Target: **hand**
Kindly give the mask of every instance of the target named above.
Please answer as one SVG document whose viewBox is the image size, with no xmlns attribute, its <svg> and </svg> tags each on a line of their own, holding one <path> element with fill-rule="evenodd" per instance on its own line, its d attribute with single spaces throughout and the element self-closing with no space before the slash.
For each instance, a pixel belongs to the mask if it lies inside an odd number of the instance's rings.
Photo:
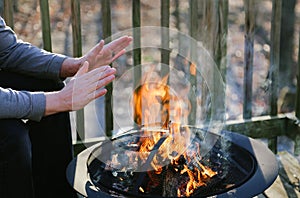
<svg viewBox="0 0 300 198">
<path fill-rule="evenodd" d="M 132 41 L 132 37 L 127 36 L 123 36 L 105 45 L 103 39 L 85 55 L 82 57 L 84 61 L 88 61 L 90 63 L 89 70 L 92 70 L 101 66 L 110 64 L 115 60 L 126 52 L 125 49 L 130 43 Z"/>
<path fill-rule="evenodd" d="M 89 61 L 89 70 L 92 70 L 99 67 L 104 65 L 108 65 L 126 52 L 125 49 L 130 43 L 132 41 L 132 37 L 127 36 L 123 36 L 113 41 L 108 44 L 104 45 L 104 41 L 102 40 L 85 55 L 79 58 L 66 58 L 62 64 L 60 72 L 60 77 L 64 78 L 74 76 L 76 73 L 82 66 L 85 61 Z"/>
<path fill-rule="evenodd" d="M 109 66 L 105 66 L 97 68 L 88 72 L 89 64 L 86 60 L 83 65 L 76 74 L 70 81 L 61 91 L 48 93 L 45 94 L 46 98 L 46 108 L 45 115 L 50 115 L 59 112 L 67 111 L 78 110 L 82 108 L 90 102 L 95 99 L 104 95 L 108 91 L 103 87 L 115 79 L 114 73 L 117 71 Z"/>
<path fill-rule="evenodd" d="M 104 66 L 93 70 L 88 73 L 89 63 L 85 61 L 84 65 L 70 81 L 71 84 L 68 90 L 67 86 L 65 90 L 70 97 L 72 93 L 72 110 L 78 110 L 82 108 L 90 102 L 95 99 L 104 95 L 108 91 L 103 87 L 113 81 L 115 77 L 114 75 L 116 71 L 115 69 L 108 66 Z"/>
</svg>

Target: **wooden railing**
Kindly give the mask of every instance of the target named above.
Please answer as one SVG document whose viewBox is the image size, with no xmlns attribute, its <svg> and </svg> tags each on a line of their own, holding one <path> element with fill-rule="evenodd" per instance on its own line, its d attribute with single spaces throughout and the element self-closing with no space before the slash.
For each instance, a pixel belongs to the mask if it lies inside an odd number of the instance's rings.
<svg viewBox="0 0 300 198">
<path fill-rule="evenodd" d="M 300 118 L 300 63 L 298 63 L 297 100 L 295 110 L 295 116 L 289 116 L 286 114 L 278 114 L 277 106 L 279 77 L 278 77 L 280 57 L 280 38 L 282 10 L 282 4 L 283 0 L 272 0 L 272 7 L 271 35 L 270 44 L 270 65 L 272 68 L 269 73 L 270 87 L 270 111 L 269 115 L 258 117 L 252 117 L 252 91 L 254 38 L 256 22 L 255 16 L 257 0 L 244 1 L 245 18 L 244 83 L 243 120 L 235 120 L 226 122 L 225 128 L 231 131 L 238 132 L 256 138 L 267 138 L 269 142 L 269 146 L 275 153 L 277 146 L 277 137 L 283 135 L 290 137 L 296 142 L 295 152 L 300 155 L 300 135 L 299 122 L 297 118 Z M 208 0 L 200 1 L 189 0 L 189 35 L 196 40 L 199 36 L 198 9 L 205 7 L 203 14 L 203 20 L 206 25 L 207 31 L 211 37 L 208 47 L 216 64 L 225 80 L 227 64 L 226 62 L 227 44 L 228 20 L 228 0 L 212 1 Z M 80 0 L 71 0 L 73 45 L 73 54 L 76 58 L 82 55 L 82 47 L 80 9 Z M 46 50 L 52 51 L 51 40 L 50 21 L 48 0 L 40 0 L 41 15 L 43 39 L 43 45 Z M 112 34 L 111 4 L 111 0 L 101 0 L 102 9 L 101 10 L 103 34 L 103 38 L 109 38 Z M 106 128 L 107 135 L 110 136 L 113 129 L 113 119 L 111 102 L 112 90 L 112 84 L 107 87 L 108 92 L 106 96 L 105 110 Z M 83 148 L 81 143 L 85 141 L 84 111 L 80 110 L 76 114 L 77 129 L 78 137 L 75 149 L 78 151 Z M 132 0 L 132 28 L 141 27 L 141 4 L 140 0 Z M 169 29 L 170 13 L 170 0 L 161 0 L 161 26 Z M 13 1 L 9 0 L 4 0 L 4 16 L 8 25 L 14 27 L 13 14 Z M 133 49 L 133 65 L 140 65 L 142 61 L 141 57 L 142 53 L 140 48 Z M 163 49 L 169 49 L 170 36 L 168 31 L 163 31 L 161 35 Z M 170 51 L 166 50 L 161 50 L 161 62 L 168 65 L 170 58 Z M 134 31 L 133 40 L 133 46 L 140 46 L 141 40 L 139 31 Z M 138 84 L 141 78 L 141 70 L 137 66 L 134 72 L 135 85 Z M 175 10 L 174 16 L 177 17 L 176 27 L 180 30 L 180 19 Z M 196 83 L 196 76 L 189 79 L 192 86 Z M 190 123 L 196 122 L 193 120 L 195 112 L 191 111 Z M 162 75 L 169 73 L 168 68 L 164 67 Z M 196 109 L 196 102 L 191 100 L 192 109 Z M 179 0 L 174 0 L 173 2 L 178 10 Z"/>
</svg>

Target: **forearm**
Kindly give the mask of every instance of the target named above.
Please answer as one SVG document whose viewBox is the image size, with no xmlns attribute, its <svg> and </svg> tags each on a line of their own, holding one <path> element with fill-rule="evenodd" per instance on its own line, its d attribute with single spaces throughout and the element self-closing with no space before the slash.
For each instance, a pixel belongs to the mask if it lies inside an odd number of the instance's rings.
<svg viewBox="0 0 300 198">
<path fill-rule="evenodd" d="M 46 103 L 44 115 L 45 116 L 51 115 L 56 113 L 61 112 L 71 111 L 72 109 L 71 101 L 69 101 L 65 98 L 67 97 L 63 97 L 61 92 L 47 92 L 49 93 L 45 93 L 46 101 Z"/>
</svg>

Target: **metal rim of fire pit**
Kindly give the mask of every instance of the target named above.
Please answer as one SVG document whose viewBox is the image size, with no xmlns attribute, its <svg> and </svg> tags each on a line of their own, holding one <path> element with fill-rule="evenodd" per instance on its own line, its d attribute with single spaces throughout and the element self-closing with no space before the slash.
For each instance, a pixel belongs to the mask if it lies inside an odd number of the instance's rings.
<svg viewBox="0 0 300 198">
<path fill-rule="evenodd" d="M 223 193 L 219 194 L 213 197 L 223 198 L 228 197 L 252 197 L 257 195 L 261 193 L 271 185 L 275 180 L 278 174 L 278 164 L 275 156 L 265 145 L 258 141 L 254 139 L 235 133 L 227 131 L 221 131 L 221 137 L 228 139 L 238 146 L 239 146 L 245 149 L 251 154 L 253 155 L 257 162 L 257 167 L 255 171 L 251 177 L 241 185 L 235 188 Z M 101 142 L 86 149 L 77 155 L 79 156 L 72 160 L 67 169 L 67 179 L 70 184 L 77 192 L 86 197 L 90 195 L 93 197 L 112 197 L 104 192 L 99 195 L 99 189 L 97 189 L 91 181 L 88 170 L 87 162 L 92 152 L 104 142 Z"/>
</svg>

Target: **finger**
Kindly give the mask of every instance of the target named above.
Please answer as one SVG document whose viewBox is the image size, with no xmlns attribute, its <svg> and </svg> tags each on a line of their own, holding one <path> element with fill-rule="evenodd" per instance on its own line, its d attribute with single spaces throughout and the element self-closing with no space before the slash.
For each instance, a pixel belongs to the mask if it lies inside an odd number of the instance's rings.
<svg viewBox="0 0 300 198">
<path fill-rule="evenodd" d="M 103 88 L 104 89 L 99 89 L 95 91 L 94 95 L 94 99 L 98 98 L 106 94 L 107 93 L 107 89 Z"/>
<path fill-rule="evenodd" d="M 111 51 L 115 51 L 113 52 L 117 53 L 122 50 L 129 45 L 129 44 L 132 40 L 132 37 L 126 36 L 122 36 L 124 37 L 121 37 L 115 40 L 108 44 L 107 43 L 107 48 Z"/>
<path fill-rule="evenodd" d="M 99 89 L 103 87 L 112 82 L 115 78 L 115 77 L 114 75 L 110 75 L 108 76 L 107 76 L 101 79 L 97 82 L 96 89 Z"/>
<path fill-rule="evenodd" d="M 130 44 L 131 40 L 127 39 L 129 40 L 124 40 L 124 41 L 119 43 L 118 45 L 113 48 L 112 49 L 116 52 L 123 50 L 125 48 Z"/>
<path fill-rule="evenodd" d="M 95 49 L 95 53 L 97 54 L 101 52 L 104 46 L 104 40 L 102 40 L 96 45 Z"/>
<path fill-rule="evenodd" d="M 80 85 L 83 87 L 84 87 L 81 91 L 81 92 L 86 94 L 85 97 L 86 100 L 90 101 L 94 99 L 96 97 L 93 95 L 98 95 L 98 91 L 99 92 L 101 93 L 100 89 L 101 90 L 108 84 L 113 81 L 115 77 L 113 75 L 111 76 L 105 77 L 105 78 L 98 81 L 92 83 L 82 84 Z"/>
<path fill-rule="evenodd" d="M 108 91 L 104 88 L 102 89 L 96 90 L 92 92 L 86 96 L 88 101 L 88 103 L 95 99 L 96 99 L 106 94 L 107 92 Z"/>
<path fill-rule="evenodd" d="M 88 76 L 93 76 L 106 71 L 107 69 L 112 68 L 110 66 L 106 65 L 104 66 L 102 66 L 90 71 L 89 70 Z"/>
<path fill-rule="evenodd" d="M 122 50 L 115 55 L 113 57 L 111 62 L 115 61 L 115 60 L 124 54 L 125 54 L 126 50 L 124 49 Z"/>
<path fill-rule="evenodd" d="M 97 81 L 107 76 L 112 75 L 116 73 L 116 69 L 114 68 L 109 67 L 111 66 L 104 66 L 97 68 L 91 71 L 87 74 L 85 78 L 90 80 L 90 82 L 93 81 Z"/>
<path fill-rule="evenodd" d="M 100 73 L 97 73 L 92 75 L 90 74 L 85 76 L 85 77 L 82 81 L 84 88 L 85 86 L 86 91 L 90 93 L 106 85 L 115 79 L 115 77 L 114 75 L 116 71 L 114 68 L 109 68 L 104 71 Z M 93 73 L 95 73 L 94 71 Z"/>
<path fill-rule="evenodd" d="M 128 39 L 128 36 L 123 36 L 119 38 L 114 40 L 106 45 L 109 47 L 107 48 L 112 49 L 117 49 L 117 47 L 123 43 L 126 43 Z"/>
<path fill-rule="evenodd" d="M 88 72 L 89 65 L 88 61 L 85 61 L 82 66 L 77 72 L 75 75 L 75 77 L 81 76 L 82 75 Z"/>
<path fill-rule="evenodd" d="M 97 82 L 100 78 L 104 78 L 101 76 L 109 75 L 109 73 L 113 73 L 114 72 L 109 69 L 111 67 L 109 66 L 105 66 L 98 68 L 94 70 L 88 71 L 88 65 L 89 65 L 87 61 L 85 61 L 83 65 L 77 73 L 74 78 L 74 79 L 76 83 L 86 87 L 86 88 L 93 83 Z M 109 71 L 106 71 L 107 70 Z"/>
<path fill-rule="evenodd" d="M 107 76 L 114 75 L 116 73 L 116 69 L 114 68 L 109 67 L 109 68 L 104 71 L 101 77 L 102 77 L 102 78 Z"/>
</svg>

